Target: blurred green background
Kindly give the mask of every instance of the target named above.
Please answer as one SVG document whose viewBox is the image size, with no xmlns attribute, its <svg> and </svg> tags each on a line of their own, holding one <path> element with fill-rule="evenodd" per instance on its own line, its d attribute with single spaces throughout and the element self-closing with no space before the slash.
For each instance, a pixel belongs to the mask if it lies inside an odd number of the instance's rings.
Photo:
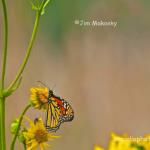
<svg viewBox="0 0 150 150">
<path fill-rule="evenodd" d="M 6 116 L 7 134 L 7 142 L 10 143 L 12 137 L 9 130 L 10 124 L 13 119 L 17 117 L 28 102 L 29 98 L 29 88 L 37 85 L 36 81 L 40 80 L 51 87 L 55 86 L 54 91 L 56 94 L 68 100 L 73 107 L 75 112 L 75 119 L 70 123 L 64 123 L 56 134 L 63 136 L 60 138 L 50 143 L 53 150 L 92 150 L 94 144 L 99 144 L 105 147 L 108 142 L 110 133 L 113 131 L 120 134 L 127 133 L 132 136 L 142 136 L 150 132 L 150 120 L 149 116 L 150 112 L 150 52 L 149 48 L 150 32 L 150 1 L 146 0 L 92 0 L 78 0 L 74 1 L 70 0 L 57 1 L 53 0 L 48 6 L 45 14 L 41 19 L 39 30 L 29 62 L 24 73 L 21 86 L 14 95 L 7 100 Z M 35 16 L 35 12 L 31 10 L 30 1 L 21 0 L 7 0 L 9 17 L 9 29 L 10 33 L 7 72 L 7 86 L 14 77 L 22 61 L 31 34 Z M 74 22 L 76 19 L 89 21 L 93 20 L 114 21 L 118 21 L 117 28 L 109 27 L 86 27 L 75 25 Z M 2 16 L 2 9 L 0 3 L 0 53 L 2 46 L 2 34 L 3 30 L 2 25 L 3 21 Z M 34 110 L 27 113 L 34 118 L 44 114 Z M 22 147 L 18 144 L 16 149 L 20 150 Z"/>
</svg>

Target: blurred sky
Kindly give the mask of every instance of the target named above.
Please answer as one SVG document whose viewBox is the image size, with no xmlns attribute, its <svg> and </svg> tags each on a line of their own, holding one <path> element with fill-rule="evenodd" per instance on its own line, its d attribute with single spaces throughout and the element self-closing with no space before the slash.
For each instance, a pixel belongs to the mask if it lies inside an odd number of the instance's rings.
<svg viewBox="0 0 150 150">
<path fill-rule="evenodd" d="M 47 84 L 50 88 L 55 87 L 54 92 L 58 95 L 66 99 L 73 106 L 75 113 L 75 119 L 70 123 L 64 123 L 56 134 L 63 136 L 50 144 L 53 144 L 53 150 L 92 150 L 93 144 L 99 144 L 106 147 L 109 139 L 109 136 L 112 131 L 120 134 L 127 133 L 132 136 L 142 136 L 150 131 L 149 107 L 150 103 L 150 53 L 149 49 L 150 29 L 150 1 L 144 0 L 118 0 L 114 1 L 110 0 L 78 0 L 74 1 L 70 0 L 59 1 L 53 0 L 47 7 L 45 15 L 41 17 L 39 30 L 29 62 L 24 73 L 21 86 L 14 95 L 8 98 L 6 111 L 7 139 L 10 143 L 11 137 L 9 130 L 10 124 L 13 119 L 19 116 L 22 110 L 28 102 L 29 98 L 29 88 L 37 85 L 36 81 L 40 80 Z M 7 70 L 7 79 L 6 84 L 8 85 L 15 75 L 24 57 L 26 48 L 30 37 L 34 21 L 35 13 L 31 8 L 29 1 L 12 0 L 7 0 L 9 17 L 9 29 L 10 33 L 9 40 L 9 46 Z M 89 21 L 94 20 L 113 21 L 117 21 L 117 27 L 85 27 L 74 24 L 75 19 Z M 2 22 L 3 24 L 1 3 L 0 6 L 0 53 L 2 46 Z M 28 112 L 28 115 L 34 118 L 44 114 L 33 110 Z M 17 150 L 23 149 L 18 143 Z"/>
</svg>

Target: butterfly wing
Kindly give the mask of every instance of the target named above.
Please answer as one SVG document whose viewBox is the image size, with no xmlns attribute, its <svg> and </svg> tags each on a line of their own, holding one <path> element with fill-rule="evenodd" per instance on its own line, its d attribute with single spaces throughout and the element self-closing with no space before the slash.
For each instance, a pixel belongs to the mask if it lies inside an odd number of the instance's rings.
<svg viewBox="0 0 150 150">
<path fill-rule="evenodd" d="M 58 130 L 61 124 L 61 123 L 71 121 L 73 120 L 74 116 L 73 110 L 71 106 L 68 102 L 63 99 L 60 98 L 56 96 L 52 96 L 51 99 L 51 100 L 48 107 L 46 121 L 46 127 L 48 130 L 49 131 L 53 132 Z"/>
<path fill-rule="evenodd" d="M 71 106 L 66 100 L 62 99 L 61 99 L 63 103 L 64 112 L 62 118 L 61 117 L 61 122 L 68 122 L 73 120 L 74 116 L 74 112 Z"/>
<path fill-rule="evenodd" d="M 60 125 L 60 121 L 59 121 L 61 117 L 61 113 L 59 108 L 57 107 L 57 103 L 53 101 L 48 105 L 48 107 L 46 119 L 46 127 L 48 130 L 49 131 L 54 132 L 52 131 L 57 131 L 58 130 Z"/>
</svg>

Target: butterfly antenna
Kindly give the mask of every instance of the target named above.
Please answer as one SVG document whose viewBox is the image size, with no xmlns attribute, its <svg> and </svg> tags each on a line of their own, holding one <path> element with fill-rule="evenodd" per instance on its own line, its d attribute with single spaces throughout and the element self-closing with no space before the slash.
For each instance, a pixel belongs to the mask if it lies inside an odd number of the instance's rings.
<svg viewBox="0 0 150 150">
<path fill-rule="evenodd" d="M 36 81 L 46 87 L 49 87 L 41 81 Z"/>
<path fill-rule="evenodd" d="M 54 89 L 56 86 L 56 84 L 54 84 L 52 88 L 52 91 L 54 91 Z"/>
</svg>

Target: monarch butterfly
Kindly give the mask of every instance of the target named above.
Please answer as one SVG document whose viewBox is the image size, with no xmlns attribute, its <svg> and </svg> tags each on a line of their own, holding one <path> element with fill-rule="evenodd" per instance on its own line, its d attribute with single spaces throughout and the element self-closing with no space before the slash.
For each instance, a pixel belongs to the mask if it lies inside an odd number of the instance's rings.
<svg viewBox="0 0 150 150">
<path fill-rule="evenodd" d="M 66 122 L 72 121 L 74 117 L 74 112 L 70 104 L 65 100 L 55 95 L 54 94 L 52 90 L 49 90 L 48 103 L 48 107 L 46 115 L 46 127 L 48 131 L 52 132 L 56 132 L 59 128 L 61 124 L 61 123 Z"/>
<path fill-rule="evenodd" d="M 54 95 L 53 91 L 48 88 L 49 89 L 48 96 L 49 97 L 44 97 L 46 98 L 46 102 L 48 106 L 47 107 L 46 118 L 46 122 L 45 126 L 48 131 L 51 132 L 56 132 L 59 128 L 62 123 L 72 121 L 74 118 L 74 112 L 71 106 L 67 101 L 62 98 L 58 97 L 59 96 Z M 43 84 L 43 85 L 47 87 L 47 86 L 40 81 L 37 82 L 39 82 Z"/>
</svg>

